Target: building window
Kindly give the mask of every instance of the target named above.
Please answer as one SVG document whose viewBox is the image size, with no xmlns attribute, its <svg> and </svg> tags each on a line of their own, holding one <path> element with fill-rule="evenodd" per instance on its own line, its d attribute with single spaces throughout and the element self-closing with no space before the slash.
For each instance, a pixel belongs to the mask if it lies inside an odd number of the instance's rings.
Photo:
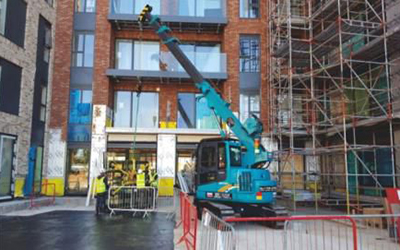
<svg viewBox="0 0 400 250">
<path fill-rule="evenodd" d="M 218 123 L 214 115 L 208 106 L 206 98 L 202 98 L 202 94 L 186 93 L 178 93 L 178 120 L 177 124 L 178 128 L 186 128 L 209 129 L 218 129 Z"/>
<path fill-rule="evenodd" d="M 121 91 L 116 91 L 115 94 L 114 117 L 114 127 L 135 127 L 136 123 L 136 117 L 138 118 L 137 123 L 138 128 L 158 128 L 159 118 L 159 98 L 158 93 L 150 92 L 142 92 L 138 98 L 137 92 Z M 139 108 L 137 108 L 138 102 L 139 97 Z"/>
<path fill-rule="evenodd" d="M 260 117 L 260 96 L 257 94 L 241 94 L 240 97 L 240 120 L 243 122 L 253 114 L 257 116 L 258 117 Z"/>
<path fill-rule="evenodd" d="M 73 89 L 70 93 L 70 107 L 69 116 L 68 137 L 69 141 L 90 141 L 90 129 L 92 109 L 92 90 L 87 90 Z"/>
<path fill-rule="evenodd" d="M 41 88 L 41 94 L 40 117 L 40 121 L 45 122 L 46 118 L 46 114 L 47 98 L 47 87 L 42 85 Z"/>
<path fill-rule="evenodd" d="M 115 66 L 117 69 L 130 70 L 159 70 L 160 66 L 159 67 L 160 62 L 159 61 L 160 47 L 159 42 L 142 41 L 124 40 L 116 40 L 116 59 Z"/>
<path fill-rule="evenodd" d="M 94 45 L 94 35 L 89 33 L 76 33 L 74 38 L 73 45 L 73 66 L 78 67 L 93 67 Z"/>
<path fill-rule="evenodd" d="M 92 90 L 88 90 L 72 89 L 70 95 L 70 115 L 69 122 L 73 124 L 90 124 L 91 122 L 92 99 Z"/>
<path fill-rule="evenodd" d="M 44 61 L 48 63 L 50 60 L 50 53 L 52 46 L 52 39 L 51 28 L 47 26 L 46 25 L 45 29 L 44 50 Z"/>
<path fill-rule="evenodd" d="M 259 1 L 257 0 L 240 0 L 240 17 L 243 18 L 258 18 L 259 16 Z"/>
<path fill-rule="evenodd" d="M 91 13 L 95 12 L 96 2 L 95 0 L 76 0 L 75 3 L 75 10 L 76 12 Z"/>
<path fill-rule="evenodd" d="M 0 0 L 0 34 L 4 35 L 5 31 L 6 14 L 7 2 L 7 0 Z"/>
<path fill-rule="evenodd" d="M 112 0 L 112 6 L 111 6 L 113 15 L 114 14 L 134 14 L 134 4 L 135 2 L 131 0 Z"/>
<path fill-rule="evenodd" d="M 181 44 L 180 46 L 184 53 L 200 72 L 221 72 L 221 61 L 220 44 L 204 43 L 196 43 L 194 44 Z M 184 71 L 183 67 L 178 63 L 177 64 L 179 67 L 179 71 Z"/>
<path fill-rule="evenodd" d="M 1 58 L 0 59 L 0 66 L 1 70 L 0 81 L 0 111 L 15 115 L 19 115 L 20 96 L 21 88 L 21 82 L 22 68 L 7 61 Z"/>
<path fill-rule="evenodd" d="M 245 36 L 240 38 L 240 72 L 260 72 L 260 52 L 259 37 L 255 36 Z"/>
</svg>

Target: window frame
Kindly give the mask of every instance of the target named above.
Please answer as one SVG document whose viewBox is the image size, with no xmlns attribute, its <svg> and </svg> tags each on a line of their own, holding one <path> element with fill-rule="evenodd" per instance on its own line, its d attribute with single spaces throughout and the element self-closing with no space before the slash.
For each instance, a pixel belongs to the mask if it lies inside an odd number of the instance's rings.
<svg viewBox="0 0 400 250">
<path fill-rule="evenodd" d="M 5 35 L 6 22 L 7 12 L 7 1 L 9 0 L 0 0 L 0 14 L 3 14 L 0 17 L 0 35 Z M 4 3 L 4 8 L 3 6 Z"/>
<path fill-rule="evenodd" d="M 260 18 L 260 1 L 258 0 L 239 0 L 239 17 L 245 19 L 255 19 Z M 252 8 L 256 8 L 257 10 L 256 15 L 254 16 L 252 16 Z M 246 12 L 243 8 L 242 10 L 242 5 L 246 4 L 247 2 L 248 9 Z M 253 3 L 253 1 L 258 1 L 255 3 Z"/>
<path fill-rule="evenodd" d="M 73 41 L 72 46 L 72 65 L 73 67 L 84 68 L 93 68 L 94 64 L 94 60 L 95 40 L 95 36 L 94 32 L 86 31 L 79 31 L 74 33 Z M 93 36 L 93 49 L 91 55 L 92 53 L 92 64 L 89 66 L 85 65 L 85 59 L 87 54 L 86 51 L 86 42 L 87 36 Z M 79 36 L 81 35 L 83 36 L 82 49 L 83 50 L 79 50 Z M 78 67 L 78 55 L 82 55 L 82 65 Z M 78 37 L 78 41 L 76 45 L 76 43 Z"/>
<path fill-rule="evenodd" d="M 50 26 L 45 25 L 45 35 L 43 43 L 44 46 L 43 57 L 44 62 L 49 63 L 50 61 L 52 45 L 52 30 Z"/>
<path fill-rule="evenodd" d="M 48 93 L 47 84 L 42 84 L 41 87 L 41 97 L 40 106 L 39 117 L 40 121 L 45 122 L 46 122 L 47 102 Z"/>
<path fill-rule="evenodd" d="M 126 92 L 130 94 L 129 103 L 129 124 L 126 128 L 133 128 L 135 127 L 134 120 L 134 116 L 136 111 L 135 104 L 136 99 L 135 101 L 134 95 L 137 95 L 138 91 L 121 90 L 118 90 L 114 91 L 114 102 L 113 123 L 113 127 L 117 127 L 121 125 L 115 125 L 117 111 L 116 113 L 116 107 L 118 99 L 116 98 L 116 94 L 119 92 Z M 160 96 L 159 92 L 155 91 L 147 91 L 145 92 L 141 92 L 141 94 L 146 93 L 150 93 L 156 95 L 158 100 L 157 103 L 157 122 L 156 127 L 149 128 L 152 129 L 156 129 L 160 127 L 159 122 L 160 124 Z M 142 126 L 138 124 L 138 128 L 147 128 Z M 139 111 L 140 113 L 140 108 Z M 122 126 L 125 127 L 127 126 Z"/>
<path fill-rule="evenodd" d="M 255 93 L 240 93 L 240 102 L 239 106 L 240 120 L 243 122 L 247 119 L 253 114 L 257 115 L 260 119 L 261 113 L 261 97 L 260 93 L 259 93 L 253 92 Z M 258 108 L 259 107 L 258 111 L 255 111 L 251 109 L 252 105 L 251 104 L 251 99 L 255 97 L 258 97 L 259 104 Z M 248 108 L 249 109 L 243 111 L 242 107 L 243 103 L 242 100 L 242 96 L 248 99 L 246 104 Z M 248 111 L 249 116 L 248 117 L 244 117 L 244 116 Z"/>
<path fill-rule="evenodd" d="M 74 12 L 77 13 L 96 13 L 97 5 L 97 4 L 96 0 L 93 0 L 94 4 L 93 9 L 93 11 L 88 11 L 88 4 L 87 4 L 89 0 L 75 0 L 74 8 Z M 78 7 L 77 7 L 79 2 L 83 2 L 83 11 L 79 11 Z"/>
<path fill-rule="evenodd" d="M 261 58 L 260 37 L 257 35 L 242 35 L 244 36 L 240 36 L 239 45 L 239 53 L 240 51 L 239 58 L 240 62 L 239 63 L 239 67 L 240 73 L 257 73 L 261 72 Z M 246 41 L 248 42 L 248 48 L 249 52 L 247 56 L 244 52 L 245 48 L 241 45 Z M 257 49 L 256 51 L 253 47 L 252 49 L 252 43 L 253 41 L 257 41 Z M 250 66 L 246 67 L 247 63 Z"/>
<path fill-rule="evenodd" d="M 194 126 L 193 128 L 185 127 L 179 127 L 178 124 L 179 124 L 178 121 L 180 115 L 179 114 L 179 110 L 178 106 L 176 112 L 177 122 L 177 128 L 180 129 L 219 129 L 218 126 L 219 126 L 222 126 L 220 125 L 221 121 L 222 120 L 219 121 L 219 125 L 218 125 L 218 123 L 216 128 L 199 128 L 197 125 L 198 118 L 199 120 L 197 109 L 198 111 L 198 107 L 197 105 L 199 104 L 198 97 L 202 95 L 201 93 L 197 92 L 178 92 L 176 96 L 177 104 L 179 101 L 179 94 L 190 94 L 194 95 L 194 100 L 195 98 L 194 105 Z M 204 98 L 203 96 L 202 98 Z M 217 122 L 216 120 L 215 122 Z"/>
</svg>

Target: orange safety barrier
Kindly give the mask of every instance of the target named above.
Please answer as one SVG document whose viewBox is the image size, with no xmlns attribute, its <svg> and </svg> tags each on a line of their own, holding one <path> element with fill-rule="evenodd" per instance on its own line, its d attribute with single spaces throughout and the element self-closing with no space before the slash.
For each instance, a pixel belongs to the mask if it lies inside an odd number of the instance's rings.
<svg viewBox="0 0 400 250">
<path fill-rule="evenodd" d="M 180 213 L 181 219 L 179 223 L 178 223 L 176 227 L 182 226 L 183 230 L 183 234 L 177 243 L 178 244 L 185 242 L 187 250 L 196 250 L 197 238 L 197 223 L 198 219 L 197 214 L 197 209 L 191 202 L 188 195 L 182 192 L 180 194 Z"/>
</svg>

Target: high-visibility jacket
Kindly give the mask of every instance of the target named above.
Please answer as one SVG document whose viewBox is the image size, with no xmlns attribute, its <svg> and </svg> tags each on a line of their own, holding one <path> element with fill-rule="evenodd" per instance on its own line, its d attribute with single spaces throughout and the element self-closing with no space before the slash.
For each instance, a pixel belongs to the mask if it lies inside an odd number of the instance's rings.
<svg viewBox="0 0 400 250">
<path fill-rule="evenodd" d="M 138 188 L 144 188 L 145 186 L 145 177 L 146 177 L 144 173 L 140 173 L 142 174 L 137 174 L 137 182 L 136 184 Z"/>
<path fill-rule="evenodd" d="M 150 185 L 153 187 L 158 188 L 158 177 L 156 172 L 152 173 L 154 172 L 150 172 L 149 176 L 150 178 Z"/>
<path fill-rule="evenodd" d="M 94 193 L 98 194 L 103 193 L 107 191 L 106 189 L 106 185 L 104 181 L 105 177 L 101 177 L 103 178 L 96 178 L 96 179 L 95 183 L 96 182 L 95 186 L 96 188 L 96 192 Z"/>
</svg>

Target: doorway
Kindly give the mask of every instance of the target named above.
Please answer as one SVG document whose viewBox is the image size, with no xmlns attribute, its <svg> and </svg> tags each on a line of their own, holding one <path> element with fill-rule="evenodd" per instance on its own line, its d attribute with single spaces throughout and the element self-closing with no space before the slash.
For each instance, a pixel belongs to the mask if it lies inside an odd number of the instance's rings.
<svg viewBox="0 0 400 250">
<path fill-rule="evenodd" d="M 0 200 L 7 199 L 11 199 L 13 196 L 13 185 L 14 179 L 13 181 L 14 161 L 15 143 L 16 139 L 15 137 L 4 135 L 0 135 Z"/>
</svg>

